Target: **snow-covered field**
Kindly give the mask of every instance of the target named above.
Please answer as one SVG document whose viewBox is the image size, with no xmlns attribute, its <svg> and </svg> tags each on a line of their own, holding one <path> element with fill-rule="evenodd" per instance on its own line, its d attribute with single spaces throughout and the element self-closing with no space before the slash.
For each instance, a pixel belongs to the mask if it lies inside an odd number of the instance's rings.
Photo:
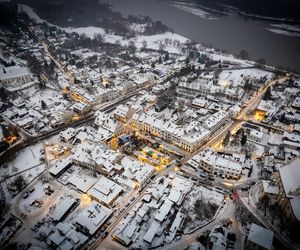
<svg viewBox="0 0 300 250">
<path fill-rule="evenodd" d="M 172 42 L 177 41 L 183 44 L 190 40 L 186 38 L 175 33 L 167 32 L 165 33 L 148 36 L 143 35 L 139 35 L 131 39 L 124 39 L 123 37 L 113 34 L 106 33 L 104 29 L 97 27 L 81 27 L 77 28 L 70 27 L 62 29 L 70 33 L 75 32 L 79 34 L 84 34 L 91 38 L 93 38 L 97 34 L 101 34 L 103 37 L 105 42 L 110 43 L 119 43 L 124 46 L 128 46 L 130 41 L 134 41 L 136 48 L 142 48 L 145 40 L 147 43 L 146 48 L 157 50 L 160 48 L 160 44 L 164 43 L 167 38 L 170 42 L 164 47 L 164 50 L 173 53 L 180 53 L 180 48 L 176 47 Z"/>
<path fill-rule="evenodd" d="M 215 51 L 216 50 L 212 49 L 213 51 L 212 53 L 202 52 L 205 54 L 215 61 L 220 61 L 218 60 L 224 61 L 228 61 L 232 63 L 238 64 L 245 67 L 249 66 L 253 66 L 254 64 L 254 62 L 250 61 L 248 61 L 236 58 L 232 55 L 228 54 L 229 55 L 219 54 L 215 53 Z"/>
</svg>

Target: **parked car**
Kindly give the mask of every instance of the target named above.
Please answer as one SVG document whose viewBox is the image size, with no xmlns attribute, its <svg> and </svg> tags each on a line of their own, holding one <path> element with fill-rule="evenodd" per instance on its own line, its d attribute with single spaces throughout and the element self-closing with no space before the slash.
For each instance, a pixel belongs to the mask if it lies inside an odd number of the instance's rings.
<svg viewBox="0 0 300 250">
<path fill-rule="evenodd" d="M 109 233 L 107 231 L 105 232 L 104 233 L 102 237 L 103 238 L 107 237 Z"/>
<path fill-rule="evenodd" d="M 24 199 L 28 198 L 29 195 L 27 191 L 25 192 L 24 193 L 22 196 L 23 198 Z"/>
</svg>

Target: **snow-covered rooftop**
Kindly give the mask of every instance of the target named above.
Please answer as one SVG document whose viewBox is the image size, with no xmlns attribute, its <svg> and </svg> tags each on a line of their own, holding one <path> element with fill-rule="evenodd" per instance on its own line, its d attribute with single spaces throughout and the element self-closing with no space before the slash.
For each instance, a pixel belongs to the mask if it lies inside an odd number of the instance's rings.
<svg viewBox="0 0 300 250">
<path fill-rule="evenodd" d="M 115 183 L 111 180 L 103 176 L 101 176 L 101 177 L 97 183 L 88 191 L 88 194 L 95 198 L 96 199 L 100 202 L 108 205 L 112 203 L 122 191 L 123 189 L 122 187 Z"/>
<path fill-rule="evenodd" d="M 249 233 L 248 238 L 249 241 L 253 242 L 258 245 L 265 248 L 266 249 L 271 250 L 272 246 L 273 239 L 274 233 L 271 231 L 254 223 L 252 223 Z"/>
<path fill-rule="evenodd" d="M 78 224 L 87 229 L 90 235 L 93 235 L 109 217 L 112 213 L 112 211 L 108 208 L 104 206 L 102 206 L 98 203 L 94 201 L 92 201 L 90 205 L 81 212 L 74 220 L 75 223 Z"/>
</svg>

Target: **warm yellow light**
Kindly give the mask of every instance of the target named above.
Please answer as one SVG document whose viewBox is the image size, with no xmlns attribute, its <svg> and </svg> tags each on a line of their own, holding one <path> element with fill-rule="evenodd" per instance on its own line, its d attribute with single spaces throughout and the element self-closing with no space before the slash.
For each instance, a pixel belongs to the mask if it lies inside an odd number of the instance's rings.
<svg viewBox="0 0 300 250">
<path fill-rule="evenodd" d="M 219 82 L 219 86 L 220 85 L 227 88 L 228 86 L 229 88 L 230 84 L 228 81 L 224 80 L 220 80 Z"/>
<path fill-rule="evenodd" d="M 90 203 L 92 199 L 90 198 L 88 194 L 83 194 L 80 199 L 82 204 L 89 204 Z"/>
<path fill-rule="evenodd" d="M 264 119 L 266 113 L 267 112 L 263 111 L 256 110 L 253 115 L 254 119 L 260 122 L 261 121 Z"/>
<path fill-rule="evenodd" d="M 233 185 L 234 184 L 227 182 L 222 182 L 223 185 L 227 187 L 231 187 L 232 189 Z"/>
<path fill-rule="evenodd" d="M 80 116 L 78 114 L 74 114 L 71 119 L 71 121 L 76 121 L 80 119 Z"/>
<path fill-rule="evenodd" d="M 4 142 L 5 141 L 10 144 L 16 141 L 17 140 L 17 136 L 15 135 L 9 135 L 8 137 L 4 138 Z"/>
</svg>

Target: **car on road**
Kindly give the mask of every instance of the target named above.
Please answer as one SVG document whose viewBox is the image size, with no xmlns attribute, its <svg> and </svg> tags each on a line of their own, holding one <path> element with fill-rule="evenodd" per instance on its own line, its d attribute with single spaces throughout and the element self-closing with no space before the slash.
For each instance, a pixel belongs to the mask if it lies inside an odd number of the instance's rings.
<svg viewBox="0 0 300 250">
<path fill-rule="evenodd" d="M 102 238 L 106 238 L 107 237 L 109 233 L 107 231 L 103 233 L 105 234 L 102 235 Z"/>
<path fill-rule="evenodd" d="M 31 229 L 33 232 L 37 232 L 38 230 L 39 229 L 35 226 L 31 227 Z"/>
<path fill-rule="evenodd" d="M 179 241 L 181 238 L 181 236 L 179 235 L 175 237 L 175 241 Z"/>
<path fill-rule="evenodd" d="M 206 178 L 207 176 L 208 175 L 204 173 L 200 173 L 199 176 L 202 178 Z"/>
<path fill-rule="evenodd" d="M 24 199 L 28 198 L 29 195 L 27 191 L 25 192 L 24 193 L 22 196 L 23 198 Z"/>
<path fill-rule="evenodd" d="M 215 181 L 214 180 L 216 179 L 212 176 L 209 176 L 209 180 Z"/>
</svg>

